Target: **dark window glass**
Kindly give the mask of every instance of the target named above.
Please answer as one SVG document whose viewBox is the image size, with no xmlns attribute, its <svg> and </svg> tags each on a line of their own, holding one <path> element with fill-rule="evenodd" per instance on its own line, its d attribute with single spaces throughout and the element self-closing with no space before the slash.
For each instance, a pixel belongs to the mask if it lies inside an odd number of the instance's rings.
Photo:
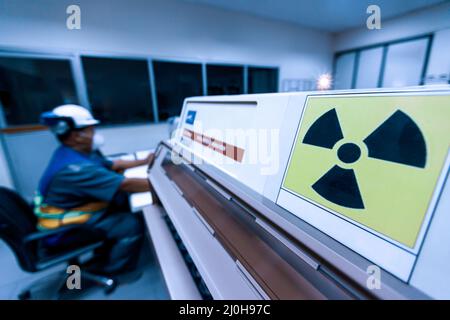
<svg viewBox="0 0 450 320">
<path fill-rule="evenodd" d="M 7 125 L 22 125 L 39 123 L 40 114 L 45 111 L 48 111 L 62 104 L 78 102 L 69 60 L 30 58 L 12 58 L 0 57 L 0 100 L 3 107 Z"/>
<path fill-rule="evenodd" d="M 207 65 L 207 71 L 208 95 L 215 95 L 238 94 L 243 94 L 243 67 L 239 66 L 212 65 Z"/>
<path fill-rule="evenodd" d="M 82 61 L 89 99 L 90 105 L 95 117 L 102 121 L 102 124 L 123 124 L 145 122 L 153 121 L 153 117 L 151 96 L 149 81 L 148 65 L 146 60 L 113 58 L 82 57 Z"/>
<path fill-rule="evenodd" d="M 248 69 L 248 93 L 269 93 L 278 91 L 278 68 L 250 67 Z"/>
<path fill-rule="evenodd" d="M 202 95 L 202 75 L 201 64 L 155 61 L 153 63 L 155 80 L 157 96 L 159 120 L 165 120 L 170 117 L 179 115 L 180 114 L 183 102 L 186 97 Z"/>
</svg>

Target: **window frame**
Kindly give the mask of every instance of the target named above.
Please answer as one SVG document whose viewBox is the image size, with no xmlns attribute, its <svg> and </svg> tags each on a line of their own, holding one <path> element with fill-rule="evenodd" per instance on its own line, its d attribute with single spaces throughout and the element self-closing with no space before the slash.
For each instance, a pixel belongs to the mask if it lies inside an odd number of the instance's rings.
<svg viewBox="0 0 450 320">
<path fill-rule="evenodd" d="M 81 59 L 82 57 L 107 58 L 116 58 L 146 60 L 148 68 L 150 85 L 150 94 L 152 102 L 152 111 L 154 115 L 154 121 L 147 124 L 155 124 L 166 123 L 166 121 L 160 121 L 158 116 L 159 112 L 153 66 L 153 61 L 170 62 L 189 63 L 200 64 L 202 69 L 203 96 L 207 96 L 207 65 L 236 66 L 243 68 L 243 94 L 248 94 L 248 68 L 252 67 L 259 68 L 271 68 L 277 70 L 277 93 L 280 89 L 280 65 L 232 62 L 228 61 L 190 58 L 189 57 L 183 58 L 146 54 L 140 54 L 102 51 L 84 50 L 68 50 L 64 49 L 46 50 L 38 48 L 31 48 L 4 46 L 0 46 L 0 57 L 22 58 L 37 58 L 48 59 L 69 60 L 77 97 L 80 104 L 92 111 L 88 95 L 86 81 Z M 3 116 L 3 108 L 0 104 L 0 132 L 7 133 L 13 133 L 17 130 L 23 132 L 40 130 L 44 130 L 47 128 L 36 123 L 37 124 L 13 126 L 7 123 Z M 144 123 L 129 123 L 127 124 L 101 124 L 98 126 L 102 128 L 121 127 L 140 126 Z"/>
<path fill-rule="evenodd" d="M 205 63 L 206 75 L 206 95 L 208 95 L 208 74 L 207 70 L 208 66 L 209 65 L 217 67 L 233 67 L 242 68 L 242 93 L 240 94 L 247 94 L 248 90 L 248 76 L 247 78 L 248 72 L 248 65 L 236 63 L 227 63 L 211 62 L 207 62 Z"/>
<path fill-rule="evenodd" d="M 352 72 L 352 84 L 350 89 L 355 89 L 356 85 L 359 66 L 359 59 L 361 51 L 377 48 L 382 48 L 382 58 L 381 62 L 379 75 L 377 83 L 377 88 L 382 88 L 386 63 L 387 54 L 390 46 L 392 45 L 404 43 L 417 40 L 426 39 L 428 40 L 421 73 L 421 79 L 419 85 L 424 85 L 427 70 L 429 62 L 429 59 L 433 44 L 434 33 L 429 33 L 420 35 L 393 40 L 360 47 L 335 52 L 333 60 L 333 64 L 332 73 L 334 79 L 336 75 L 336 71 L 337 61 L 339 57 L 345 54 L 351 53 L 355 53 L 354 62 L 354 66 Z"/>
<path fill-rule="evenodd" d="M 202 86 L 201 90 L 203 96 L 207 95 L 207 88 L 205 88 L 205 82 L 206 72 L 205 63 L 199 60 L 181 59 L 159 59 L 156 57 L 152 57 L 154 58 L 149 58 L 149 64 L 151 65 L 153 81 L 154 86 L 153 86 L 152 90 L 154 90 L 155 96 L 155 101 L 157 101 L 157 87 L 154 70 L 154 63 L 172 63 L 191 64 L 195 64 L 200 66 L 201 78 L 201 86 Z M 164 123 L 168 120 L 162 121 L 159 120 L 159 105 L 158 103 L 157 114 L 157 123 Z M 184 106 L 181 106 L 181 110 L 182 108 Z"/>
<path fill-rule="evenodd" d="M 246 70 L 245 79 L 246 79 L 245 88 L 246 89 L 245 94 L 248 94 L 249 74 L 249 69 L 253 68 L 268 69 L 272 69 L 276 70 L 276 91 L 274 92 L 270 92 L 273 93 L 280 92 L 280 72 L 279 67 L 275 66 L 265 65 L 264 66 L 260 65 L 255 65 L 251 64 L 253 65 L 247 65 L 245 66 Z M 252 94 L 254 93 L 249 93 Z"/>
<path fill-rule="evenodd" d="M 11 50 L 2 50 L 0 47 L 0 58 L 13 58 L 57 60 L 61 60 L 68 61 L 74 84 L 75 94 L 80 104 L 85 104 L 90 110 L 90 106 L 86 105 L 87 97 L 86 92 L 84 89 L 84 84 L 80 77 L 79 69 L 77 63 L 77 55 L 68 52 L 52 53 L 36 52 L 23 50 L 19 51 Z M 45 128 L 44 126 L 40 126 L 38 122 L 34 124 L 16 125 L 12 125 L 8 124 L 4 115 L 3 107 L 0 102 L 0 129 L 7 129 L 6 132 L 25 131 L 30 127 L 30 131 L 40 130 L 40 127 Z"/>
<path fill-rule="evenodd" d="M 110 59 L 118 59 L 144 61 L 147 65 L 147 70 L 149 78 L 150 100 L 152 101 L 152 105 L 153 121 L 149 121 L 148 123 L 155 124 L 160 123 L 158 118 L 157 107 L 157 100 L 155 96 L 156 92 L 154 86 L 154 75 L 151 60 L 148 56 L 144 55 L 125 55 L 118 53 L 102 53 L 86 51 L 81 51 L 78 56 L 79 62 L 80 73 L 82 74 L 82 80 L 86 94 L 86 107 L 91 111 L 93 111 L 89 98 L 85 73 L 83 68 L 82 59 L 83 57 L 87 58 Z M 105 124 L 100 123 L 97 127 L 104 128 L 125 127 L 136 126 L 140 126 L 148 122 L 133 122 L 131 123 L 113 124 L 109 123 Z"/>
</svg>

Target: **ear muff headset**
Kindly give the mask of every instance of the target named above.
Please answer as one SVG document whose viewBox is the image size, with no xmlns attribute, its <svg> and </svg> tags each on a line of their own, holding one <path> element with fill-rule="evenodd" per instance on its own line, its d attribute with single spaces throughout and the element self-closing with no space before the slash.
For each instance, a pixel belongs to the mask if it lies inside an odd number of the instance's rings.
<svg viewBox="0 0 450 320">
<path fill-rule="evenodd" d="M 45 125 L 50 127 L 51 131 L 58 136 L 62 136 L 67 135 L 70 131 L 75 129 L 75 125 L 73 119 L 69 117 L 63 117 L 59 116 L 52 112 L 46 112 L 41 115 L 41 123 Z"/>
<path fill-rule="evenodd" d="M 66 134 L 70 131 L 70 127 L 66 121 L 64 120 L 59 120 L 56 125 L 51 127 L 51 131 L 55 134 L 59 136 L 65 135 Z"/>
</svg>

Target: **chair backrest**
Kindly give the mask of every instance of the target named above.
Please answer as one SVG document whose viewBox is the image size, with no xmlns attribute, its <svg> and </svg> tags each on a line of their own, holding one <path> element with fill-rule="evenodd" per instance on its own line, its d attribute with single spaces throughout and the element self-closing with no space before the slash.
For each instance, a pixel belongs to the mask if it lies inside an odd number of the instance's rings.
<svg viewBox="0 0 450 320">
<path fill-rule="evenodd" d="M 14 252 L 22 268 L 28 271 L 33 271 L 29 269 L 33 269 L 31 260 L 34 259 L 34 252 L 33 248 L 25 248 L 23 244 L 24 237 L 33 232 L 37 231 L 36 226 L 37 220 L 30 205 L 20 196 L 15 192 L 9 189 L 0 186 L 0 236 L 11 248 Z"/>
</svg>

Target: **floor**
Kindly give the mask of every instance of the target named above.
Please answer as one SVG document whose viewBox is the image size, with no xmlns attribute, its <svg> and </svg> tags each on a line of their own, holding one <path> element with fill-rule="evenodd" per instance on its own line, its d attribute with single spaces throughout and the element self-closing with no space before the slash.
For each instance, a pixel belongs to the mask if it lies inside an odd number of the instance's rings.
<svg viewBox="0 0 450 320">
<path fill-rule="evenodd" d="M 66 298 L 81 300 L 132 300 L 165 300 L 170 299 L 154 250 L 149 239 L 141 252 L 141 259 L 139 265 L 139 269 L 137 273 L 142 273 L 139 278 L 135 280 L 131 279 L 124 279 L 127 283 L 119 284 L 115 291 L 107 295 L 102 288 L 92 287 L 83 291 L 82 288 L 80 293 L 72 297 L 72 293 L 67 296 L 61 298 L 68 299 Z M 133 279 L 133 274 L 129 276 Z"/>
<path fill-rule="evenodd" d="M 111 294 L 106 294 L 103 288 L 88 283 L 82 282 L 81 289 L 64 290 L 58 299 L 69 300 L 161 300 L 170 299 L 164 281 L 153 247 L 148 239 L 142 249 L 141 255 L 137 272 L 124 277 L 120 280 L 117 288 Z M 59 273 L 42 281 L 34 285 L 33 299 L 51 299 L 55 298 L 54 294 L 55 288 L 61 287 L 65 280 L 64 274 Z"/>
</svg>

